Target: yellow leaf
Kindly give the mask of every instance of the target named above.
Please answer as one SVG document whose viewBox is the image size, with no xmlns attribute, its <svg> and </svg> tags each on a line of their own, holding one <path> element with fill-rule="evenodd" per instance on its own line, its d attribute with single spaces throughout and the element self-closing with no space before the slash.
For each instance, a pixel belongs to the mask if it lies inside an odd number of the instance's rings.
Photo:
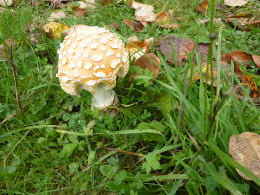
<svg viewBox="0 0 260 195">
<path fill-rule="evenodd" d="M 43 27 L 44 31 L 52 38 L 54 39 L 55 38 L 61 39 L 61 34 L 66 30 L 70 28 L 70 27 L 67 26 L 63 24 L 56 22 L 52 22 L 45 24 Z"/>
</svg>

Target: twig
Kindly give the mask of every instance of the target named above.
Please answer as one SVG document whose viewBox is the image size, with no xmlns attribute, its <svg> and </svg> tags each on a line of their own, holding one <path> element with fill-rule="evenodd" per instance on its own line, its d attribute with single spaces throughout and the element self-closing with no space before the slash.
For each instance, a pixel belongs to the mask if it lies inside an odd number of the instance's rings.
<svg viewBox="0 0 260 195">
<path fill-rule="evenodd" d="M 12 70 L 14 81 L 16 93 L 16 97 L 20 113 L 21 119 L 22 122 L 22 115 L 23 115 L 21 102 L 19 93 L 17 80 L 16 73 L 17 67 L 14 62 L 13 60 L 12 51 L 12 47 L 9 47 L 8 49 L 9 57 L 9 61 L 12 67 Z"/>
<path fill-rule="evenodd" d="M 123 153 L 134 156 L 143 157 L 144 155 L 139 153 L 131 152 L 123 150 L 117 148 L 107 147 L 102 147 L 108 150 L 116 151 L 122 153 Z"/>
<path fill-rule="evenodd" d="M 4 120 L 0 122 L 0 125 L 4 124 L 6 121 L 15 116 L 16 116 L 17 113 L 15 113 L 11 115 L 4 119 Z"/>
</svg>

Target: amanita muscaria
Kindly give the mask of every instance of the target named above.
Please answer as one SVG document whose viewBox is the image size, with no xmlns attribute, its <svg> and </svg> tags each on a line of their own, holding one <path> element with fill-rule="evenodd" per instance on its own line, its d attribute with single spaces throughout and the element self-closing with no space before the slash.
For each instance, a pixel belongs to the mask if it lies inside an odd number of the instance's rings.
<svg viewBox="0 0 260 195">
<path fill-rule="evenodd" d="M 58 75 L 62 89 L 66 92 L 72 95 L 79 95 L 80 90 L 83 89 L 87 90 L 93 95 L 92 104 L 99 109 L 103 109 L 108 107 L 113 104 L 113 101 L 115 97 L 115 93 L 113 90 L 116 84 L 117 75 L 122 78 L 127 74 L 129 66 L 128 58 L 128 54 L 121 39 L 115 34 L 106 29 L 94 26 L 79 25 L 73 29 L 60 45 L 60 49 L 58 51 L 59 56 L 58 65 Z"/>
</svg>

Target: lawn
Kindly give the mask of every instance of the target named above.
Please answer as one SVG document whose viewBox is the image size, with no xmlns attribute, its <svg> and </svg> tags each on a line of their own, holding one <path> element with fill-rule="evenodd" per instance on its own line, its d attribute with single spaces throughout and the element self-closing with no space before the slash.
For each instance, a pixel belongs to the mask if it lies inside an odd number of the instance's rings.
<svg viewBox="0 0 260 195">
<path fill-rule="evenodd" d="M 260 31 L 259 25 L 243 31 L 238 24 L 226 22 L 226 18 L 232 14 L 242 13 L 251 17 L 259 17 L 260 4 L 258 0 L 253 0 L 241 7 L 229 7 L 219 0 L 204 13 L 196 11 L 202 1 L 180 0 L 144 0 L 139 2 L 154 6 L 154 13 L 171 11 L 170 22 L 180 26 L 173 29 L 163 28 L 156 22 L 149 23 L 139 32 L 128 27 L 124 21 L 127 18 L 135 20 L 135 9 L 130 6 L 128 1 L 96 1 L 93 7 L 87 7 L 83 13 L 76 12 L 78 4 L 75 0 L 68 4 L 62 0 L 63 9 L 44 1 L 16 1 L 0 13 L 0 71 L 0 194 L 128 194 L 132 195 L 161 194 L 260 194 L 260 178 L 233 159 L 229 153 L 229 137 L 245 132 L 260 134 L 260 120 L 259 97 L 254 96 L 250 87 L 246 87 L 237 73 L 233 62 L 227 66 L 230 74 L 219 66 L 221 53 L 230 53 L 236 50 L 244 51 L 251 55 L 260 56 Z M 117 80 L 115 90 L 119 103 L 102 112 L 92 106 L 92 94 L 85 90 L 80 91 L 80 96 L 73 96 L 63 91 L 56 75 L 58 71 L 58 49 L 65 36 L 52 37 L 42 29 L 49 21 L 50 14 L 57 11 L 65 12 L 65 17 L 56 21 L 67 26 L 82 24 L 107 28 L 117 34 L 125 44 L 129 44 L 128 38 L 134 35 L 141 41 L 154 37 L 149 50 L 161 60 L 158 77 L 153 79 L 153 73 L 146 70 L 133 80 L 133 74 L 139 71 L 133 65 L 135 58 L 129 57 L 129 71 L 125 77 Z M 189 38 L 194 42 L 195 46 L 200 43 L 210 43 L 209 48 L 209 64 L 215 63 L 218 70 L 214 86 L 205 81 L 213 80 L 210 70 L 207 79 L 204 62 L 200 58 L 200 53 L 193 49 L 184 53 L 187 57 L 179 67 L 176 62 L 171 64 L 168 59 L 158 48 L 158 41 L 173 33 L 178 39 Z M 259 68 L 252 61 L 248 67 L 240 65 L 241 73 L 250 76 L 256 84 L 256 88 L 260 86 Z M 200 23 L 200 20 L 213 18 L 215 10 L 215 18 L 221 18 L 221 22 Z M 252 180 L 247 180 L 240 176 L 238 170 L 245 175 Z M 111 23 L 117 23 L 118 29 L 111 27 Z M 240 92 L 234 92 L 234 87 L 239 88 Z M 176 53 L 172 52 L 172 58 L 176 57 Z M 198 79 L 194 79 L 196 70 Z"/>
</svg>

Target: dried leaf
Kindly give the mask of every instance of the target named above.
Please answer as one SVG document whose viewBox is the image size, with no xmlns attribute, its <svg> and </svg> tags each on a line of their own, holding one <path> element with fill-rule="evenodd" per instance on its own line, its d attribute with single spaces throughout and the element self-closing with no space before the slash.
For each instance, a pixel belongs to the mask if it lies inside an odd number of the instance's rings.
<svg viewBox="0 0 260 195">
<path fill-rule="evenodd" d="M 100 4 L 104 6 L 112 3 L 112 0 L 101 0 Z"/>
<path fill-rule="evenodd" d="M 250 132 L 245 132 L 238 135 L 233 135 L 229 138 L 229 142 L 228 146 L 230 155 L 238 162 L 255 174 L 259 179 L 260 177 L 260 135 Z M 250 179 L 238 170 L 239 175 L 248 180 L 250 180 Z"/>
<path fill-rule="evenodd" d="M 95 7 L 95 0 L 85 0 L 83 1 L 85 2 L 81 1 L 76 2 L 79 3 L 80 7 L 79 5 L 79 8 L 84 9 L 94 9 Z"/>
<path fill-rule="evenodd" d="M 49 22 L 50 20 L 50 22 L 59 20 L 63 18 L 65 18 L 66 15 L 65 14 L 63 11 L 59 11 L 57 12 L 53 12 L 50 16 L 48 20 Z"/>
<path fill-rule="evenodd" d="M 136 60 L 142 56 L 146 53 L 148 53 L 148 47 L 147 43 L 146 43 L 143 41 L 133 41 L 135 42 L 127 43 L 126 48 L 126 49 L 130 55 L 130 56 L 135 58 Z"/>
<path fill-rule="evenodd" d="M 199 19 L 198 23 L 201 24 L 205 24 L 209 23 L 209 19 Z M 214 23 L 221 23 L 221 18 L 214 18 Z"/>
<path fill-rule="evenodd" d="M 127 39 L 130 43 L 131 42 L 138 41 L 138 39 L 136 35 L 134 35 L 130 37 Z"/>
<path fill-rule="evenodd" d="M 130 19 L 126 18 L 125 20 L 124 18 L 124 23 L 131 29 L 134 31 L 141 32 L 143 30 L 144 26 L 143 24 L 137 21 L 133 21 Z"/>
<path fill-rule="evenodd" d="M 174 24 L 164 24 L 160 25 L 161 28 L 170 29 L 174 30 L 180 28 L 180 25 L 176 23 Z"/>
<path fill-rule="evenodd" d="M 72 6 L 73 14 L 74 15 L 78 17 L 81 16 L 85 16 L 87 12 L 87 11 L 85 8 L 81 8 L 76 6 Z"/>
<path fill-rule="evenodd" d="M 252 55 L 253 60 L 255 64 L 259 69 L 260 67 L 260 56 L 256 55 Z"/>
<path fill-rule="evenodd" d="M 13 4 L 13 0 L 0 0 L 0 6 L 4 7 L 9 6 L 11 6 Z"/>
<path fill-rule="evenodd" d="M 251 0 L 224 0 L 224 3 L 225 5 L 233 7 L 234 6 L 240 6 L 238 7 L 243 6 L 249 2 Z"/>
<path fill-rule="evenodd" d="M 154 11 L 154 10 L 153 6 L 141 3 L 136 3 L 138 2 L 131 1 L 130 4 L 131 7 L 135 9 L 135 20 L 141 22 L 155 22 L 156 15 L 155 15 L 153 11 Z"/>
<path fill-rule="evenodd" d="M 236 50 L 232 52 L 231 55 L 233 60 L 237 63 L 241 65 L 248 66 L 250 66 L 250 61 L 253 61 L 253 59 L 251 55 L 243 51 L 239 50 Z"/>
<path fill-rule="evenodd" d="M 239 78 L 241 78 L 242 74 L 242 73 L 238 64 L 235 62 L 234 61 L 231 54 L 227 53 L 223 54 L 221 54 L 221 63 L 222 65 L 226 64 L 231 65 L 231 64 L 233 60 L 234 66 L 234 71 Z M 230 70 L 228 75 L 230 76 L 231 75 Z"/>
<path fill-rule="evenodd" d="M 195 44 L 194 43 L 191 39 L 187 38 L 180 39 L 175 36 L 176 35 L 170 34 L 159 41 L 156 45 L 156 49 L 158 49 L 166 58 L 171 64 L 174 64 L 174 60 L 173 55 L 175 55 L 177 62 L 177 64 L 180 66 L 184 63 L 182 62 L 188 60 L 188 54 L 191 53 Z"/>
<path fill-rule="evenodd" d="M 156 79 L 158 75 L 159 71 L 159 68 L 161 64 L 160 60 L 156 55 L 152 53 L 148 53 L 148 54 L 142 56 L 133 63 L 133 66 L 138 66 L 142 68 L 143 70 L 147 69 L 151 72 L 153 73 L 153 78 Z M 136 72 L 133 76 L 134 80 L 135 79 L 137 75 L 138 77 L 138 75 Z"/>
<path fill-rule="evenodd" d="M 242 30 L 249 31 L 251 30 L 250 26 L 257 27 L 260 25 L 260 20 L 259 16 L 255 16 L 251 18 L 251 14 L 246 14 L 242 13 L 244 14 L 239 14 L 231 15 L 226 17 L 225 21 L 232 24 L 232 25 L 236 26 L 240 29 Z"/>
<path fill-rule="evenodd" d="M 200 3 L 199 7 L 196 9 L 197 11 L 203 13 L 204 15 L 207 11 L 208 7 L 208 0 L 205 0 L 201 3 Z"/>
<path fill-rule="evenodd" d="M 68 6 L 70 2 L 71 1 L 65 0 L 42 0 L 45 2 L 50 3 L 48 4 L 53 5 L 58 8 L 64 8 Z"/>
<path fill-rule="evenodd" d="M 155 22 L 161 24 L 169 24 L 170 22 L 170 17 L 168 13 L 166 12 L 159 12 L 156 16 Z"/>
<path fill-rule="evenodd" d="M 247 75 L 242 75 L 241 82 L 246 89 L 249 85 L 250 89 L 250 97 L 255 98 L 259 98 L 259 91 L 257 86 L 254 80 L 251 76 Z M 245 95 L 243 91 L 242 90 L 241 93 L 244 97 Z"/>
<path fill-rule="evenodd" d="M 45 24 L 43 27 L 44 31 L 52 38 L 56 38 L 61 39 L 61 34 L 66 30 L 70 28 L 70 27 L 67 26 L 63 24 L 56 22 L 52 22 Z"/>
<path fill-rule="evenodd" d="M 119 24 L 116 22 L 112 23 L 109 25 L 110 28 L 116 31 L 118 31 L 120 28 Z"/>
</svg>

